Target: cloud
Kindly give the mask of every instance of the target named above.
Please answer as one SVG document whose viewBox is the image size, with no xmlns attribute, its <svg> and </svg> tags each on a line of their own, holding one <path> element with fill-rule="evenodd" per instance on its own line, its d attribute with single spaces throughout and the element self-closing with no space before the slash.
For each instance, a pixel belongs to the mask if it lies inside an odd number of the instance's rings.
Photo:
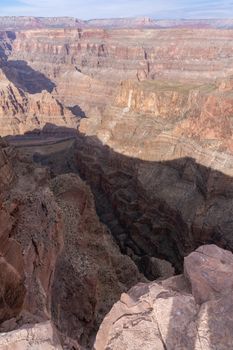
<svg viewBox="0 0 233 350">
<path fill-rule="evenodd" d="M 156 18 L 211 18 L 215 17 L 222 18 L 226 18 L 233 17 L 233 0 L 156 0 L 73 0 L 0 0 L 0 16 L 9 15 L 46 16 L 71 16 L 84 19 L 95 18 L 123 17 L 146 16 L 150 16 Z"/>
</svg>

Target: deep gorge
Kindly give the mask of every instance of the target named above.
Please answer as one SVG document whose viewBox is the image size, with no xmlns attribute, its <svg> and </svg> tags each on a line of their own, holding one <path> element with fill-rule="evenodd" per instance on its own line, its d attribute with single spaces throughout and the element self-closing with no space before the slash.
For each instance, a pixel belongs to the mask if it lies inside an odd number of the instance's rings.
<svg viewBox="0 0 233 350">
<path fill-rule="evenodd" d="M 95 28 L 93 24 L 64 18 L 57 29 L 58 19 L 30 19 L 24 23 L 20 20 L 15 30 L 1 31 L 0 36 L 0 158 L 0 338 L 0 349 L 5 344 L 40 344 L 45 350 L 99 350 L 140 349 L 148 344 L 148 350 L 155 344 L 157 349 L 211 350 L 225 332 L 230 335 L 222 339 L 223 350 L 231 348 L 232 271 L 233 231 L 233 151 L 232 132 L 233 128 L 232 29 L 205 28 L 199 22 L 198 27 L 153 28 L 154 23 L 145 19 L 133 21 L 135 27 L 114 23 L 112 28 L 108 24 Z M 11 27 L 15 20 L 3 19 Z"/>
</svg>

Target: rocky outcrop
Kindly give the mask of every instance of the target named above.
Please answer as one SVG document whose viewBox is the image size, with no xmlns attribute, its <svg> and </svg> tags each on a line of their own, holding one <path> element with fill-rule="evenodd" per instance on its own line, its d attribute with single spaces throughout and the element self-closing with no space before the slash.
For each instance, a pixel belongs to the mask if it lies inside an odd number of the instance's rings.
<svg viewBox="0 0 233 350">
<path fill-rule="evenodd" d="M 112 309 L 103 322 L 97 335 L 94 348 L 98 350 L 111 349 L 155 349 L 184 349 L 188 350 L 199 349 L 229 349 L 233 344 L 232 331 L 232 289 L 233 257 L 232 253 L 223 250 L 213 245 L 207 245 L 199 248 L 184 260 L 185 274 L 168 279 L 159 283 L 153 282 L 149 284 L 139 284 L 131 289 L 127 294 L 122 294 L 120 301 L 114 305 Z"/>
<path fill-rule="evenodd" d="M 10 31 L 0 31 L 0 66 L 6 62 L 8 56 L 10 55 L 12 47 L 12 43 L 15 37 L 15 33 Z"/>
<path fill-rule="evenodd" d="M 34 325 L 27 325 L 16 330 L 10 332 L 4 333 L 0 333 L 0 348 L 3 350 L 12 350 L 10 349 L 19 350 L 29 350 L 33 349 L 40 350 L 61 350 L 63 349 L 60 343 L 60 341 L 55 329 L 49 321 L 41 323 Z"/>
</svg>

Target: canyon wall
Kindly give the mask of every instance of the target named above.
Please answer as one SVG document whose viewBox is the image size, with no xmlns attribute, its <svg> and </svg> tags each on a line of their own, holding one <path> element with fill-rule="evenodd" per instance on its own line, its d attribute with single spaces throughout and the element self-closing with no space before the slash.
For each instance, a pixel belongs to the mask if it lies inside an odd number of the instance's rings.
<svg viewBox="0 0 233 350">
<path fill-rule="evenodd" d="M 146 81 L 147 89 L 156 89 L 150 81 L 167 80 L 173 80 L 179 84 L 187 83 L 197 85 L 214 83 L 216 79 L 227 79 L 232 73 L 231 65 L 232 55 L 231 30 L 200 29 L 168 29 L 164 30 L 144 29 L 124 29 L 60 28 L 52 29 L 40 28 L 42 29 L 21 30 L 10 36 L 10 44 L 8 45 L 4 36 L 1 40 L 4 54 L 8 59 L 2 68 L 4 74 L 10 82 L 27 93 L 34 94 L 45 90 L 52 94 L 55 99 L 70 109 L 71 113 L 79 117 L 93 116 L 99 119 L 106 106 L 113 105 L 116 94 L 120 84 L 123 80 Z"/>
<path fill-rule="evenodd" d="M 178 271 L 182 270 L 183 257 L 201 244 L 216 243 L 225 248 L 232 250 L 231 224 L 232 208 L 232 176 L 233 172 L 232 143 L 232 96 L 231 79 L 206 84 L 186 83 L 180 84 L 173 81 L 152 81 L 134 82 L 128 81 L 122 84 L 113 104 L 106 108 L 99 122 L 92 118 L 82 120 L 79 130 L 83 134 L 77 142 L 77 163 L 80 172 L 91 185 L 99 203 L 101 195 L 105 195 L 120 224 L 115 226 L 110 220 L 106 220 L 123 251 L 129 253 L 142 271 L 151 279 L 155 278 L 151 272 L 151 259 L 155 256 L 169 260 Z M 105 221 L 104 210 L 100 204 L 100 210 Z"/>
<path fill-rule="evenodd" d="M 49 336 L 55 331 L 64 347 L 91 348 L 98 328 L 104 317 L 121 294 L 140 281 L 161 279 L 183 271 L 184 258 L 202 244 L 214 244 L 232 251 L 233 165 L 232 119 L 233 105 L 232 63 L 233 59 L 232 30 L 204 29 L 110 29 L 83 27 L 73 28 L 72 19 L 64 19 L 66 28 L 46 28 L 59 25 L 59 21 L 47 19 L 47 23 L 40 29 L 21 30 L 14 33 L 6 31 L 0 35 L 0 135 L 13 135 L 10 141 L 19 147 L 19 154 L 5 142 L 1 141 L 0 164 L 1 194 L 0 219 L 4 228 L 1 248 L 3 277 L 1 318 L 3 330 L 11 331 L 24 342 L 26 334 L 16 332 L 28 322 L 31 326 L 38 323 L 38 339 L 44 340 L 44 322 L 49 322 Z M 189 317 L 200 318 L 194 289 L 192 296 L 189 290 L 187 300 L 196 312 Z M 143 287 L 139 294 L 146 298 L 153 283 Z M 172 292 L 155 285 L 155 289 L 173 298 Z M 140 19 L 145 22 L 143 26 L 150 25 L 150 20 Z M 113 325 L 111 337 L 115 337 L 116 331 Z M 107 333 L 106 342 L 113 347 Z M 103 26 L 115 26 L 107 21 Z M 131 303 L 127 296 L 126 309 Z M 97 344 L 101 347 L 101 342 L 97 336 Z M 161 345 L 161 335 L 156 340 Z M 34 165 L 32 159 L 41 164 Z M 116 346 L 124 347 L 120 341 Z"/>
</svg>

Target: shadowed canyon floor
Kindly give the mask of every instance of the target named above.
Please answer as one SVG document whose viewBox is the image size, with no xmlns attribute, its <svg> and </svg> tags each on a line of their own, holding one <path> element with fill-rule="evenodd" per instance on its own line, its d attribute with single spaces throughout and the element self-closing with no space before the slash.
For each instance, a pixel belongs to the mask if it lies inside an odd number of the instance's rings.
<svg viewBox="0 0 233 350">
<path fill-rule="evenodd" d="M 194 23 L 164 22 L 159 25 L 185 28 L 153 29 L 155 22 L 145 19 L 118 21 L 93 21 L 86 24 L 72 18 L 54 19 L 27 18 L 17 22 L 15 18 L 1 18 L 9 30 L 0 32 L 0 134 L 5 137 L 0 142 L 0 275 L 0 349 L 32 349 L 103 350 L 112 349 L 213 350 L 225 350 L 233 347 L 232 330 L 232 301 L 233 201 L 233 69 L 232 29 L 215 29 L 231 27 L 231 22 Z"/>
<path fill-rule="evenodd" d="M 74 182 L 79 180 L 75 175 L 59 175 L 59 173 L 79 172 L 86 177 L 92 186 L 98 213 L 102 221 L 106 223 L 115 239 L 122 248 L 123 253 L 127 253 L 150 280 L 172 276 L 173 272 L 163 259 L 171 261 L 178 271 L 181 271 L 183 258 L 200 245 L 214 242 L 231 250 L 230 231 L 224 231 L 231 222 L 231 214 L 221 222 L 223 211 L 226 215 L 225 207 L 217 206 L 210 219 L 211 227 L 188 225 L 180 213 L 172 208 L 162 199 L 154 196 L 152 201 L 138 181 L 132 180 L 140 167 L 151 166 L 155 169 L 163 166 L 169 169 L 184 169 L 196 167 L 196 175 L 192 174 L 186 182 L 197 191 L 202 191 L 198 184 L 200 173 L 206 180 L 213 177 L 221 186 L 225 183 L 227 195 L 231 193 L 230 187 L 231 177 L 196 164 L 193 159 L 182 159 L 175 161 L 155 163 L 142 161 L 117 154 L 93 138 L 80 136 L 80 139 L 71 138 L 47 143 L 45 135 L 43 142 L 24 138 L 19 141 L 20 149 L 27 158 L 33 157 L 38 162 L 49 167 L 58 193 L 59 205 L 65 212 L 65 217 L 68 221 L 65 236 L 67 240 L 61 257 L 62 271 L 57 264 L 56 280 L 60 281 L 58 289 L 54 286 L 55 305 L 59 305 L 60 322 L 55 308 L 52 313 L 55 323 L 61 331 L 67 329 L 72 330 L 71 324 L 76 323 L 75 334 L 64 332 L 73 339 L 77 337 L 76 326 L 80 331 L 80 306 L 75 307 L 78 311 L 75 318 L 73 306 L 82 299 L 85 317 L 88 313 L 84 305 L 89 299 L 89 293 L 82 296 L 78 270 L 88 271 L 87 249 L 93 250 L 90 244 L 90 232 L 93 222 L 82 239 L 88 238 L 88 245 L 84 244 L 85 260 L 81 262 L 81 245 L 75 237 L 80 230 L 80 226 L 76 227 L 71 216 L 72 201 L 76 217 L 82 196 L 74 190 Z M 148 350 L 155 343 L 162 350 L 165 342 L 167 349 L 172 349 L 176 338 L 177 348 L 188 349 L 211 349 L 215 342 L 214 338 L 221 330 L 219 317 L 215 320 L 212 315 L 223 307 L 226 294 L 222 297 L 220 292 L 223 282 L 225 272 L 217 271 L 211 286 L 210 296 L 216 291 L 216 301 L 212 301 L 212 297 L 207 295 L 205 284 L 199 281 L 199 276 L 195 277 L 195 264 L 190 263 L 189 267 L 194 275 L 192 294 L 186 281 L 179 277 L 157 284 L 137 286 L 143 292 L 136 292 L 138 302 L 133 295 L 133 305 L 129 304 L 129 311 L 123 311 L 124 315 L 128 315 L 126 321 L 122 320 L 122 324 L 117 323 L 117 336 L 112 333 L 108 345 L 103 345 L 108 336 L 110 321 L 106 319 L 108 326 L 103 323 L 97 338 L 96 349 L 122 349 L 126 347 L 139 349 L 142 345 L 142 339 L 147 339 Z M 153 324 L 149 335 L 147 322 L 151 323 L 154 316 L 147 314 L 148 310 L 143 308 L 145 302 L 140 300 L 147 297 L 147 288 L 152 289 L 149 299 L 154 295 L 161 304 L 161 312 L 164 312 L 162 295 L 167 293 L 165 298 L 167 307 L 167 323 L 161 335 Z M 222 195 L 216 187 L 215 192 L 206 193 L 205 199 L 217 203 Z M 75 266 L 79 269 L 70 275 L 74 265 L 65 270 L 65 254 L 69 260 L 79 258 Z M 196 271 L 206 276 L 207 263 L 199 261 L 201 265 Z M 194 214 L 195 208 L 194 195 L 185 202 L 186 208 L 189 204 Z M 62 306 L 61 289 L 70 296 L 71 310 L 66 298 Z M 213 249 L 210 253 L 206 252 L 203 256 L 211 256 L 214 260 L 221 251 Z M 232 340 L 229 334 L 223 342 L 222 349 L 227 349 Z M 82 152 L 89 147 L 96 160 L 93 164 L 90 156 Z M 209 299 L 209 304 L 201 304 L 196 293 L 200 293 L 201 297 Z M 202 215 L 205 220 L 208 215 L 197 207 L 198 219 Z M 189 331 L 186 327 L 187 320 L 196 318 L 196 323 L 191 324 Z M 120 326 L 128 329 L 126 334 L 119 335 Z M 139 334 L 137 338 L 129 336 L 131 324 L 133 334 Z M 195 328 L 201 327 L 199 331 L 201 335 L 198 339 Z M 90 337 L 88 321 L 85 332 Z M 205 342 L 206 332 L 210 332 L 209 340 Z M 118 313 L 122 311 L 116 311 L 117 319 L 121 318 Z M 231 329 L 230 323 L 226 323 L 226 328 Z M 220 280 L 217 287 L 216 275 Z M 75 289 L 79 291 L 76 297 L 74 293 Z M 91 263 L 91 273 L 93 273 L 93 263 Z M 197 291 L 194 283 L 199 283 Z M 108 287 L 104 278 L 104 287 Z M 63 189 L 68 187 L 68 194 Z M 218 263 L 213 260 L 217 269 Z M 83 191 L 83 183 L 79 191 Z M 209 322 L 209 326 L 201 326 Z M 215 216 L 220 222 L 214 221 Z M 232 271 L 230 262 L 229 273 Z M 123 304 L 128 305 L 124 298 Z M 87 218 L 90 222 L 90 212 Z M 97 254 L 95 245 L 95 260 Z M 210 267 L 212 275 L 214 270 Z M 106 290 L 107 294 L 113 293 Z M 66 186 L 66 176 L 68 181 Z M 189 336 L 184 336 L 188 332 Z"/>
</svg>

